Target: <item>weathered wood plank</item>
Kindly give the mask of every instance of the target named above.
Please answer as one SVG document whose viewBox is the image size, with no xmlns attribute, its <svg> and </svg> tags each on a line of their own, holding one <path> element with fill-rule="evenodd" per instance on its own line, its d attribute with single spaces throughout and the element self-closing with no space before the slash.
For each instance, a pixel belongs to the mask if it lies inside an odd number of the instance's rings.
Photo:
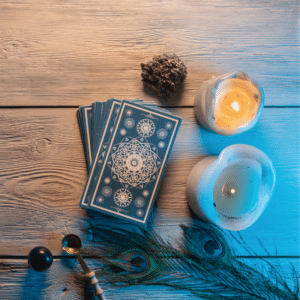
<svg viewBox="0 0 300 300">
<path fill-rule="evenodd" d="M 34 109 L 0 109 L 0 201 L 1 205 L 0 216 L 1 238 L 0 255 L 11 255 L 15 254 L 26 255 L 36 245 L 45 245 L 55 254 L 60 253 L 60 245 L 63 235 L 72 232 L 82 235 L 84 243 L 88 248 L 91 237 L 83 235 L 82 230 L 92 224 L 108 219 L 97 213 L 94 219 L 88 216 L 78 205 L 87 176 L 87 173 L 76 115 L 76 109 L 69 108 L 61 109 Z M 274 194 L 268 207 L 260 219 L 252 226 L 241 233 L 249 245 L 260 255 L 266 254 L 255 237 L 260 238 L 270 253 L 274 256 L 276 247 L 278 255 L 299 255 L 299 108 L 266 108 L 259 123 L 253 130 L 235 137 L 224 137 L 201 129 L 195 121 L 192 108 L 170 109 L 172 113 L 183 117 L 183 123 L 174 146 L 157 199 L 158 208 L 153 221 L 153 228 L 166 239 L 170 236 L 176 240 L 182 234 L 178 224 L 191 221 L 191 215 L 185 196 L 185 187 L 187 178 L 194 165 L 202 158 L 210 154 L 219 154 L 222 149 L 232 144 L 239 143 L 251 144 L 263 150 L 272 160 L 277 172 L 277 182 Z M 247 255 L 246 251 L 235 245 L 239 253 Z"/>
<path fill-rule="evenodd" d="M 192 105 L 198 88 L 213 75 L 240 70 L 244 71 L 255 78 L 262 86 L 265 91 L 266 105 L 299 105 L 299 77 L 298 2 L 293 0 L 287 1 L 270 1 L 226 2 L 219 0 L 211 2 L 194 0 L 190 1 L 175 0 L 171 2 L 158 0 L 129 2 L 117 0 L 113 1 L 49 1 L 0 1 L 0 106 L 37 105 L 83 105 L 95 101 L 104 101 L 112 97 L 123 99 L 136 98 L 159 101 L 142 88 L 140 64 L 161 53 L 177 53 L 187 65 L 189 73 L 184 87 L 172 101 L 178 105 Z M 166 105 L 170 104 L 162 101 Z"/>
<path fill-rule="evenodd" d="M 50 269 L 43 273 L 36 272 L 28 267 L 27 260 L 13 259 L 0 259 L 0 299 L 7 300 L 11 299 L 16 300 L 41 300 L 45 299 L 50 300 L 58 300 L 62 299 L 66 300 L 93 299 L 92 292 L 90 288 L 83 285 L 76 276 L 81 271 L 80 267 L 76 261 L 72 259 L 54 259 L 53 263 Z M 182 290 L 173 290 L 164 286 L 139 286 L 124 288 L 111 287 L 104 284 L 102 278 L 98 276 L 100 282 L 108 300 L 113 299 L 131 300 L 136 299 L 142 300 L 151 299 L 192 299 L 190 300 L 202 299 L 193 296 L 189 293 Z M 291 264 L 299 274 L 299 259 L 285 259 L 266 259 L 267 262 L 275 266 L 277 270 L 281 270 L 281 274 L 285 276 L 287 284 L 293 291 L 296 283 L 296 281 L 293 276 Z M 268 264 L 264 263 L 257 259 L 248 259 L 244 262 L 255 268 L 259 266 L 266 275 L 270 268 Z M 91 259 L 85 259 L 90 268 L 98 268 L 102 266 L 98 261 Z"/>
</svg>

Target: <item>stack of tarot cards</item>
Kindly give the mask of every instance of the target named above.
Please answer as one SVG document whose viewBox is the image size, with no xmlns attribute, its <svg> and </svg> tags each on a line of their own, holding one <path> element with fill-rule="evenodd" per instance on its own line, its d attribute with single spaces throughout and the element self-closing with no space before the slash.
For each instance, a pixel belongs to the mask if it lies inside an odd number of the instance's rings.
<svg viewBox="0 0 300 300">
<path fill-rule="evenodd" d="M 180 118 L 172 115 L 167 111 L 160 108 L 155 104 L 138 99 L 129 101 L 125 100 L 110 99 L 105 102 L 96 102 L 89 106 L 80 107 L 77 112 L 80 129 L 88 166 L 89 174 L 79 206 L 83 208 L 97 211 L 133 222 L 143 226 L 147 225 L 165 168 L 181 122 Z"/>
</svg>

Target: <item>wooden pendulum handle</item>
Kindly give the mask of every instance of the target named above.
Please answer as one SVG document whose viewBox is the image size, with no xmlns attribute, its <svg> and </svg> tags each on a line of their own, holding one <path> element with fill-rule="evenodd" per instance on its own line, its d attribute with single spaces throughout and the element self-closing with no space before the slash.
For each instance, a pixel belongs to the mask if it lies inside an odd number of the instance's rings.
<svg viewBox="0 0 300 300">
<path fill-rule="evenodd" d="M 98 298 L 102 300 L 106 300 L 105 295 L 104 297 L 104 292 L 101 288 L 99 284 L 98 279 L 96 277 L 94 272 L 92 271 L 91 271 L 85 275 L 90 279 L 90 285 L 93 287 L 95 294 Z"/>
</svg>

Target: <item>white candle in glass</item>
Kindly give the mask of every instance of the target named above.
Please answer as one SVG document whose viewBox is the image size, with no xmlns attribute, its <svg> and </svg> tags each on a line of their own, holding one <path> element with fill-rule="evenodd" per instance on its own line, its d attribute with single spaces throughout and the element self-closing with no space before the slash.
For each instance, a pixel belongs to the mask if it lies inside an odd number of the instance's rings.
<svg viewBox="0 0 300 300">
<path fill-rule="evenodd" d="M 230 218 L 238 217 L 254 209 L 257 205 L 259 197 L 259 189 L 262 178 L 262 167 L 256 160 L 250 159 L 244 159 L 232 163 L 225 168 L 220 174 L 215 183 L 213 191 L 214 206 L 219 213 Z"/>
<path fill-rule="evenodd" d="M 188 202 L 193 211 L 201 218 L 229 230 L 241 230 L 247 228 L 257 220 L 264 210 L 271 197 L 275 184 L 275 171 L 271 161 L 265 153 L 254 147 L 247 145 L 237 144 L 225 148 L 218 157 L 214 156 L 210 156 L 203 159 L 193 168 L 188 178 L 186 189 L 186 193 Z"/>
<path fill-rule="evenodd" d="M 251 129 L 257 122 L 262 112 L 264 104 L 264 95 L 263 90 L 259 87 L 258 83 L 248 75 L 243 72 L 236 72 L 214 77 L 208 81 L 204 82 L 198 91 L 194 103 L 194 107 L 195 115 L 200 125 L 209 130 L 214 131 L 222 135 L 234 135 Z"/>
</svg>

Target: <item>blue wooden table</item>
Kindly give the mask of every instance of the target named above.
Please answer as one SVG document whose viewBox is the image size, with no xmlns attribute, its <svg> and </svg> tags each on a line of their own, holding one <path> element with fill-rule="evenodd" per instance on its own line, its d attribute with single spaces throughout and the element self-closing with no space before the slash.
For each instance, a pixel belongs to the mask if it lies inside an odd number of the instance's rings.
<svg viewBox="0 0 300 300">
<path fill-rule="evenodd" d="M 76 280 L 76 274 L 81 272 L 79 264 L 62 256 L 61 239 L 65 234 L 74 233 L 81 235 L 86 250 L 96 245 L 92 234 L 83 234 L 83 229 L 108 221 L 104 215 L 98 214 L 93 218 L 78 206 L 88 174 L 76 114 L 78 107 L 111 98 L 126 99 L 140 98 L 146 101 L 153 101 L 183 119 L 156 201 L 157 207 L 150 229 L 174 245 L 182 236 L 181 223 L 187 224 L 197 218 L 191 212 L 186 201 L 185 188 L 188 175 L 195 164 L 207 155 L 217 155 L 227 146 L 238 143 L 252 145 L 264 151 L 272 160 L 277 174 L 275 190 L 268 207 L 256 223 L 240 233 L 259 257 L 253 257 L 236 241 L 229 244 L 250 265 L 256 268 L 262 257 L 286 274 L 289 286 L 293 289 L 296 281 L 291 272 L 291 263 L 299 272 L 299 47 L 299 2 L 294 0 L 240 1 L 233 0 L 199 1 L 194 0 L 112 1 L 51 0 L 33 1 L 0 1 L 0 299 L 93 299 Z M 265 106 L 260 120 L 252 130 L 236 136 L 226 137 L 205 130 L 196 123 L 193 106 L 195 96 L 202 83 L 213 76 L 239 70 L 243 71 L 257 80 L 265 91 Z M 188 73 L 184 86 L 170 101 L 160 99 L 149 93 L 141 81 L 141 64 L 162 53 L 176 53 L 186 64 Z M 105 287 L 107 299 L 199 299 L 183 290 L 173 290 L 164 286 L 144 286 L 120 288 Z M 52 267 L 46 273 L 38 273 L 28 268 L 26 257 L 31 249 L 40 245 L 49 248 L 55 257 Z M 98 259 L 85 258 L 92 270 L 101 264 Z M 270 267 L 265 262 L 265 272 Z"/>
</svg>

